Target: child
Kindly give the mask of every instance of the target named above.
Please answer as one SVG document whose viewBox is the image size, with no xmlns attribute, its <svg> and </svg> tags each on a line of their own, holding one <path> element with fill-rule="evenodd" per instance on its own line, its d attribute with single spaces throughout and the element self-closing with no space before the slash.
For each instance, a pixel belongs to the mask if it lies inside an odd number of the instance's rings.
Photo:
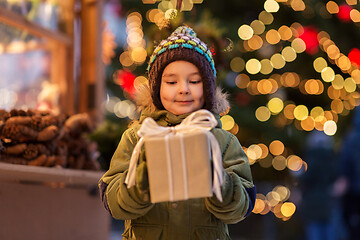
<svg viewBox="0 0 360 240">
<path fill-rule="evenodd" d="M 137 97 L 137 103 L 142 111 L 139 122 L 125 131 L 111 161 L 110 168 L 101 179 L 99 183 L 102 200 L 106 208 L 114 218 L 125 220 L 125 231 L 123 235 L 124 239 L 182 239 L 215 239 L 230 239 L 227 225 L 239 222 L 251 213 L 255 201 L 256 193 L 252 178 L 248 160 L 237 138 L 229 132 L 222 130 L 219 114 L 228 110 L 229 106 L 225 95 L 215 87 L 216 79 L 216 72 L 211 53 L 203 42 L 197 38 L 195 32 L 190 28 L 185 26 L 177 28 L 170 37 L 162 41 L 154 51 L 149 64 L 149 86 L 142 88 Z M 221 188 L 222 202 L 217 199 L 215 195 L 211 197 L 174 202 L 166 202 L 153 204 L 150 202 L 146 163 L 144 149 L 140 154 L 136 176 L 136 185 L 128 189 L 125 181 L 132 152 L 139 139 L 137 133 L 143 120 L 147 117 L 151 117 L 161 126 L 173 126 L 178 124 L 191 113 L 200 109 L 206 109 L 212 112 L 218 121 L 218 126 L 211 131 L 219 143 L 222 155 L 223 165 L 224 183 Z"/>
</svg>

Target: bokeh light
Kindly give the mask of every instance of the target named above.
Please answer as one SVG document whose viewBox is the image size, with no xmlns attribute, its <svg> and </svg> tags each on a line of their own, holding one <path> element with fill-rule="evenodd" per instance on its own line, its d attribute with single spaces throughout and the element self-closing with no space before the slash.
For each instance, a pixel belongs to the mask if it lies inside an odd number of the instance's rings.
<svg viewBox="0 0 360 240">
<path fill-rule="evenodd" d="M 268 120 L 269 120 L 270 116 L 271 116 L 271 114 L 270 110 L 266 107 L 265 106 L 261 106 L 255 111 L 255 115 L 257 119 L 258 120 L 262 122 L 264 122 Z"/>
<path fill-rule="evenodd" d="M 336 121 L 329 120 L 331 121 L 326 121 L 324 125 L 324 133 L 330 136 L 335 135 L 335 134 L 337 130 L 337 126 L 335 122 Z"/>
<path fill-rule="evenodd" d="M 300 120 L 305 120 L 307 118 L 308 114 L 308 108 L 304 105 L 299 105 L 295 107 L 294 112 L 294 116 L 296 119 L 302 121 Z"/>
<path fill-rule="evenodd" d="M 281 213 L 286 217 L 290 217 L 295 213 L 296 209 L 296 207 L 294 203 L 289 202 L 285 202 L 281 207 Z"/>
<path fill-rule="evenodd" d="M 281 112 L 283 109 L 284 105 L 283 101 L 279 98 L 273 98 L 271 99 L 270 99 L 267 105 L 269 109 L 273 114 L 277 114 Z"/>
<path fill-rule="evenodd" d="M 238 36 L 243 40 L 247 40 L 251 39 L 252 35 L 253 37 L 254 32 L 252 28 L 248 25 L 244 24 L 245 25 L 240 26 L 238 30 Z"/>
<path fill-rule="evenodd" d="M 246 62 L 246 68 L 247 72 L 249 72 L 251 74 L 255 74 L 259 73 L 261 68 L 261 64 L 259 60 L 254 58 L 251 59 Z"/>
<path fill-rule="evenodd" d="M 278 140 L 275 140 L 271 142 L 269 146 L 269 149 L 272 154 L 276 156 L 279 155 L 281 155 L 283 153 L 285 148 L 283 143 L 282 142 Z"/>
<path fill-rule="evenodd" d="M 228 131 L 232 129 L 234 127 L 235 123 L 234 118 L 229 115 L 226 115 L 222 116 L 220 120 L 221 120 L 222 126 L 223 129 Z"/>
</svg>

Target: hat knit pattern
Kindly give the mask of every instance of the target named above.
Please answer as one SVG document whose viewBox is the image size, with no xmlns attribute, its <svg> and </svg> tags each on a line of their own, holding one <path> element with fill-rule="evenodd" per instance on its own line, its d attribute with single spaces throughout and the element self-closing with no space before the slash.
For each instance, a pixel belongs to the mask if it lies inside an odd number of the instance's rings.
<svg viewBox="0 0 360 240">
<path fill-rule="evenodd" d="M 164 109 L 160 99 L 160 92 L 161 78 L 163 71 L 168 64 L 175 61 L 181 61 L 179 60 L 187 61 L 195 65 L 198 69 L 203 81 L 205 104 L 204 108 L 211 111 L 214 104 L 214 99 L 216 79 L 216 71 L 214 61 L 210 50 L 204 42 L 197 38 L 196 33 L 190 27 L 182 26 L 176 29 L 169 37 L 161 42 L 155 49 L 152 55 L 151 55 L 148 67 L 149 82 L 152 98 L 155 106 L 159 109 Z"/>
</svg>

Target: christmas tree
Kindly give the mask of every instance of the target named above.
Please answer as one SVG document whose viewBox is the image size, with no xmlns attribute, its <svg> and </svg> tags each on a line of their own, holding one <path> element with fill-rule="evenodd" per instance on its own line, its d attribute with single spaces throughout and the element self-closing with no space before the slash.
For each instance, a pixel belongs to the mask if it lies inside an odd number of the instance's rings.
<svg viewBox="0 0 360 240">
<path fill-rule="evenodd" d="M 297 200 L 295 176 L 307 170 L 307 164 L 302 158 L 308 133 L 317 130 L 334 137 L 340 143 L 351 117 L 351 112 L 359 103 L 360 95 L 357 88 L 360 83 L 360 30 L 360 13 L 358 0 L 347 0 L 343 2 L 294 0 L 267 0 L 245 1 L 229 0 L 221 3 L 215 0 L 122 0 L 122 15 L 126 20 L 127 42 L 117 49 L 117 55 L 108 68 L 108 79 L 107 83 L 109 96 L 106 106 L 108 118 L 123 127 L 136 117 L 133 95 L 137 84 L 147 81 L 146 70 L 148 58 L 156 45 L 180 25 L 189 25 L 197 32 L 198 36 L 211 46 L 218 73 L 217 83 L 230 93 L 231 111 L 221 118 L 223 128 L 236 135 L 243 146 L 252 165 L 254 180 L 258 188 L 258 194 L 255 208 L 247 226 L 256 227 L 251 218 L 257 219 L 261 216 L 268 218 L 275 216 L 278 224 L 267 224 L 264 228 L 294 229 L 285 233 L 279 230 L 275 239 L 294 239 L 300 230 L 297 225 L 296 210 Z M 246 237 L 261 236 L 254 233 Z"/>
</svg>

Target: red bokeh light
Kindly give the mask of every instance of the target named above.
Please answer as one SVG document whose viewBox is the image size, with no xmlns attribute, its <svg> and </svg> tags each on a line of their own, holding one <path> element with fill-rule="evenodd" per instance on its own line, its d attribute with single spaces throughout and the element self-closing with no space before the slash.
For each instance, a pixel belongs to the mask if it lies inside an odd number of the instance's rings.
<svg viewBox="0 0 360 240">
<path fill-rule="evenodd" d="M 353 8 L 350 6 L 346 4 L 343 4 L 339 6 L 339 12 L 337 14 L 338 17 L 341 21 L 346 22 L 350 22 L 351 20 L 350 13 Z"/>
<path fill-rule="evenodd" d="M 303 33 L 298 37 L 301 39 L 305 42 L 306 48 L 306 52 L 311 55 L 317 53 L 318 51 L 319 42 L 317 37 L 318 33 L 317 29 L 315 27 L 309 26 L 303 28 Z"/>
<path fill-rule="evenodd" d="M 135 92 L 134 81 L 136 77 L 135 76 L 130 70 L 124 69 L 122 70 L 117 71 L 117 76 L 116 83 L 120 85 L 122 89 L 131 95 L 133 95 Z"/>
<path fill-rule="evenodd" d="M 348 57 L 351 63 L 358 66 L 359 68 L 360 66 L 360 50 L 356 48 L 353 48 L 349 53 Z"/>
</svg>

